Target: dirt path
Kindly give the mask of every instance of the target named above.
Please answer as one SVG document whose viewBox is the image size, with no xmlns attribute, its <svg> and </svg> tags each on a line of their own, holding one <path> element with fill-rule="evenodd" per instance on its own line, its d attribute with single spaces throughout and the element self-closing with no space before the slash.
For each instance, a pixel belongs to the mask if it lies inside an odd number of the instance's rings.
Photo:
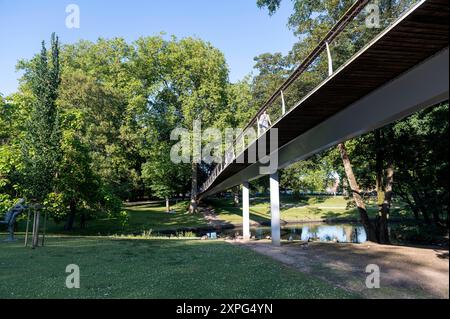
<svg viewBox="0 0 450 319">
<path fill-rule="evenodd" d="M 210 207 L 202 208 L 200 211 L 203 215 L 208 224 L 208 225 L 217 226 L 221 225 L 222 223 L 222 221 L 218 219 L 217 215 L 215 214 L 215 210 L 213 207 L 209 206 Z"/>
<path fill-rule="evenodd" d="M 271 257 L 283 263 L 302 271 L 321 278 L 335 285 L 350 291 L 356 292 L 366 298 L 449 298 L 449 255 L 448 250 L 440 250 L 425 248 L 418 248 L 398 246 L 386 246 L 369 243 L 361 244 L 312 243 L 304 245 L 299 243 L 285 244 L 280 247 L 274 247 L 267 241 L 259 241 L 244 243 L 233 241 L 232 243 L 250 248 L 260 253 Z M 379 266 L 381 271 L 380 282 L 381 280 L 381 289 L 368 289 L 365 284 L 366 276 L 365 269 L 368 264 L 375 264 Z"/>
</svg>

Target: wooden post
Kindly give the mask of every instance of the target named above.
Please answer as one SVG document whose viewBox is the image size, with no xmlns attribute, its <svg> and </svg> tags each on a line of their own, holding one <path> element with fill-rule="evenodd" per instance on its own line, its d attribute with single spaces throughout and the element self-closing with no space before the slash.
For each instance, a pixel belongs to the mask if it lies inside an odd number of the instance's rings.
<svg viewBox="0 0 450 319">
<path fill-rule="evenodd" d="M 27 247 L 28 241 L 29 224 L 31 211 L 32 210 L 28 210 L 27 218 L 26 229 L 25 240 L 24 247 Z"/>
<path fill-rule="evenodd" d="M 40 212 L 39 210 L 35 210 L 34 217 L 33 233 L 32 240 L 32 247 L 33 249 L 39 246 L 39 236 Z"/>
<path fill-rule="evenodd" d="M 47 212 L 46 210 L 44 217 L 44 226 L 43 233 L 42 242 L 42 246 L 46 245 L 45 244 L 46 227 L 47 221 Z"/>
</svg>

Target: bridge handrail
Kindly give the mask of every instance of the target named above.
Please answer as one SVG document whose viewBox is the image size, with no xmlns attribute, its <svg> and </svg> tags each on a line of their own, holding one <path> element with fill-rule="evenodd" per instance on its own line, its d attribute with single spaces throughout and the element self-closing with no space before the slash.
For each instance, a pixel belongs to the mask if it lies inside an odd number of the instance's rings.
<svg viewBox="0 0 450 319">
<path fill-rule="evenodd" d="M 300 77 L 303 73 L 327 47 L 342 31 L 365 7 L 371 0 L 356 0 L 353 4 L 338 21 L 328 32 L 322 40 L 318 44 L 298 66 L 285 81 L 263 105 L 243 130 L 236 138 L 233 143 L 233 148 L 239 140 L 243 137 L 247 130 L 255 124 L 260 115 L 270 107 L 283 92 L 291 86 L 294 81 Z M 206 190 L 213 182 L 216 179 L 211 176 L 217 176 L 220 174 L 219 167 L 225 168 L 229 165 L 216 165 L 207 181 L 201 186 L 202 191 Z"/>
<path fill-rule="evenodd" d="M 357 0 L 346 12 L 341 18 L 329 31 L 326 35 L 319 43 L 285 81 L 275 92 L 263 105 L 258 112 L 244 129 L 244 132 L 255 123 L 257 119 L 264 111 L 268 109 L 281 93 L 287 89 L 311 64 L 326 48 L 326 43 L 330 44 L 343 29 L 352 21 L 355 16 L 359 14 L 364 7 L 371 1 L 369 0 Z"/>
</svg>

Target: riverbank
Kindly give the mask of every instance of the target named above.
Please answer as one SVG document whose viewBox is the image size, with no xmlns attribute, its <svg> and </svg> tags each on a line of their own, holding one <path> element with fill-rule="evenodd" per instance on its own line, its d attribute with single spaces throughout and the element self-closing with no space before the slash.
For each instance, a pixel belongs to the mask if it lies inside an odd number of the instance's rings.
<svg viewBox="0 0 450 319">
<path fill-rule="evenodd" d="M 241 232 L 242 224 L 242 212 L 240 207 L 235 207 L 231 199 L 212 199 L 203 203 L 198 214 L 189 214 L 186 210 L 188 202 L 182 201 L 172 202 L 172 213 L 166 213 L 165 201 L 156 201 L 133 203 L 125 203 L 124 208 L 125 215 L 114 217 L 97 215 L 92 219 L 87 219 L 82 229 L 78 220 L 76 220 L 73 231 L 63 231 L 63 223 L 55 223 L 52 219 L 48 221 L 47 233 L 57 235 L 96 236 L 128 235 L 139 236 L 143 234 L 163 235 L 181 237 L 200 237 L 210 232 L 229 232 L 226 236 Z M 334 224 L 358 224 L 359 214 L 354 208 L 348 207 L 347 199 L 337 196 L 312 196 L 299 200 L 295 200 L 291 197 L 282 197 L 281 220 L 282 227 L 289 227 L 301 224 L 310 225 L 319 223 Z M 439 233 L 435 234 L 433 229 L 419 228 L 412 218 L 412 214 L 400 203 L 396 203 L 390 219 L 391 225 L 395 228 L 401 224 L 399 236 L 394 232 L 393 240 L 406 242 L 428 244 L 434 243 L 448 245 L 448 237 Z M 250 210 L 251 211 L 250 222 L 253 228 L 270 226 L 270 212 L 268 198 L 262 197 L 252 198 Z M 26 224 L 23 215 L 18 225 L 17 234 L 24 233 Z M 369 212 L 373 219 L 376 215 L 376 207 L 368 202 Z"/>
</svg>

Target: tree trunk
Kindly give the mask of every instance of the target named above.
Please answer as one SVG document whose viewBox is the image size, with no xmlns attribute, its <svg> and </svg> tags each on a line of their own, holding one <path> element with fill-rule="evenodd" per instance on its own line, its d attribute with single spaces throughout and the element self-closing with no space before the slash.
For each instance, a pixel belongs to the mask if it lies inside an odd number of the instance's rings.
<svg viewBox="0 0 450 319">
<path fill-rule="evenodd" d="M 170 211 L 170 202 L 169 197 L 166 197 L 166 212 L 169 213 Z"/>
<path fill-rule="evenodd" d="M 193 214 L 197 212 L 197 177 L 198 167 L 196 163 L 192 163 L 192 175 L 191 194 L 191 198 L 190 202 L 189 211 L 192 215 Z"/>
<path fill-rule="evenodd" d="M 240 206 L 239 195 L 239 190 L 240 190 L 239 186 L 238 186 L 233 189 L 234 201 L 234 205 L 235 207 L 239 207 Z"/>
<path fill-rule="evenodd" d="M 368 241 L 376 242 L 377 240 L 375 230 L 368 216 L 366 208 L 360 193 L 360 190 L 353 172 L 352 166 L 350 161 L 344 144 L 340 143 L 338 146 L 341 156 L 348 181 L 352 192 L 353 198 L 357 206 L 360 215 L 361 221 L 366 231 Z"/>
<path fill-rule="evenodd" d="M 394 170 L 391 163 L 386 171 L 387 173 L 386 180 L 383 179 L 384 171 L 383 167 L 384 161 L 383 134 L 381 130 L 376 130 L 374 133 L 375 137 L 376 157 L 376 184 L 377 194 L 378 214 L 375 227 L 379 244 L 389 244 L 390 242 L 389 238 L 388 221 L 392 195 L 392 187 Z"/>
<path fill-rule="evenodd" d="M 423 201 L 418 191 L 416 190 L 412 190 L 412 196 L 414 201 L 421 211 L 424 218 L 424 222 L 427 224 L 431 224 L 430 218 L 427 209 L 423 203 Z"/>
<path fill-rule="evenodd" d="M 374 131 L 375 143 L 375 163 L 376 181 L 377 201 L 378 213 L 375 221 L 375 225 L 374 225 L 378 241 L 380 241 L 380 237 L 381 237 L 380 233 L 382 232 L 381 228 L 383 223 L 382 218 L 382 214 L 384 198 L 385 192 L 384 194 L 383 179 L 383 165 L 384 159 L 381 140 L 382 138 L 382 133 L 380 129 Z"/>
<path fill-rule="evenodd" d="M 73 229 L 73 225 L 75 220 L 76 213 L 76 209 L 77 203 L 74 199 L 70 201 L 69 208 L 69 213 L 68 218 L 64 227 L 65 232 L 66 231 L 70 231 Z"/>
<path fill-rule="evenodd" d="M 348 191 L 348 181 L 345 177 L 342 182 L 342 187 L 343 195 L 346 199 L 349 196 Z"/>
<path fill-rule="evenodd" d="M 410 197 L 410 195 L 405 191 L 399 189 L 398 185 L 397 183 L 396 193 L 407 205 L 412 211 L 414 215 L 415 220 L 418 221 L 420 220 L 420 210 Z"/>
<path fill-rule="evenodd" d="M 39 210 L 35 210 L 34 215 L 33 226 L 32 243 L 32 247 L 33 249 L 39 246 L 39 237 L 40 219 L 40 210 L 38 209 Z"/>
<path fill-rule="evenodd" d="M 374 133 L 375 137 L 376 157 L 376 180 L 377 200 L 377 204 L 378 208 L 379 216 L 381 216 L 381 212 L 384 199 L 383 180 L 383 154 L 381 146 L 381 134 L 380 130 L 376 130 Z"/>
<path fill-rule="evenodd" d="M 389 232 L 388 227 L 388 221 L 390 210 L 392 199 L 393 181 L 394 173 L 394 169 L 392 164 L 390 164 L 386 170 L 386 183 L 384 193 L 384 200 L 383 200 L 379 222 L 379 243 L 384 244 L 390 244 Z"/>
<path fill-rule="evenodd" d="M 428 190 L 426 193 L 426 197 L 429 199 L 429 203 L 427 206 L 429 207 L 429 211 L 431 211 L 432 216 L 434 224 L 437 226 L 442 226 L 440 214 L 439 205 L 436 201 L 436 195 L 435 191 Z"/>
</svg>

